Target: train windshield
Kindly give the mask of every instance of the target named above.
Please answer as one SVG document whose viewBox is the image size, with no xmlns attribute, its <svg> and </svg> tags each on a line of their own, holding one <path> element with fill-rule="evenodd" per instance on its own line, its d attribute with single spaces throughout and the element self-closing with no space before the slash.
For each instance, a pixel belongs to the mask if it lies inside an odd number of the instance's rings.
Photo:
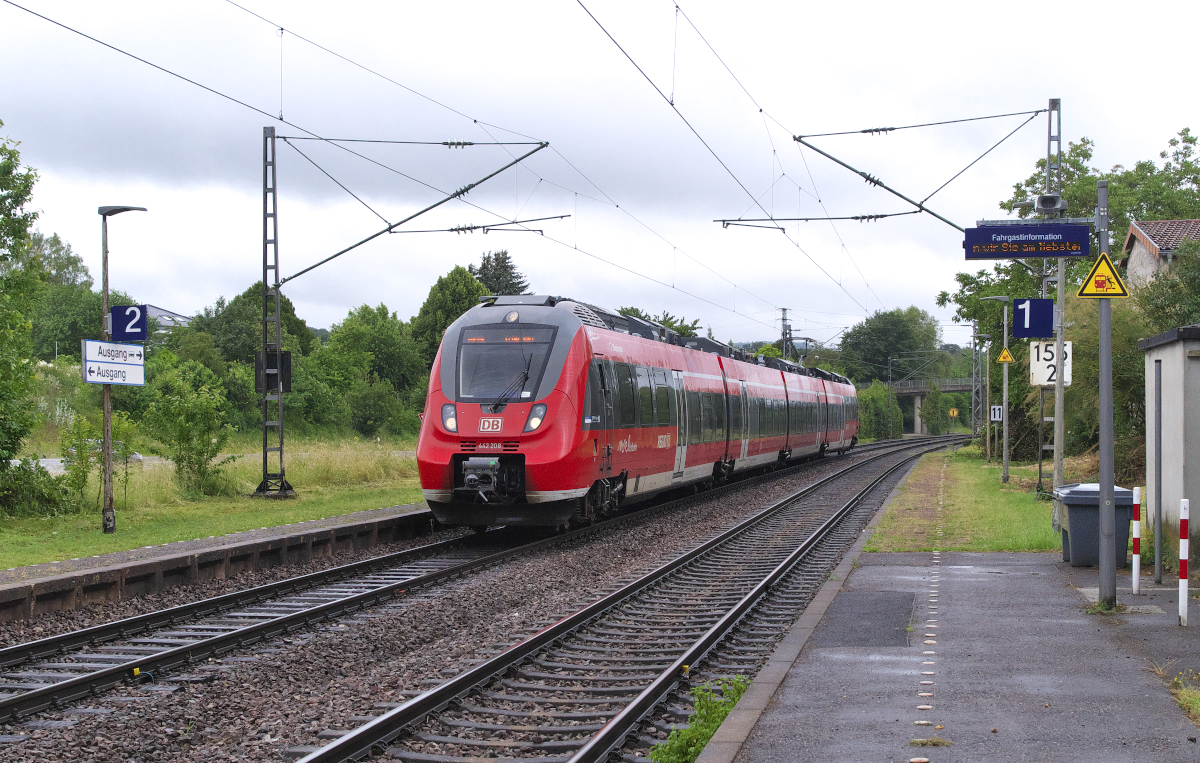
<svg viewBox="0 0 1200 763">
<path fill-rule="evenodd" d="M 504 328 L 466 328 L 461 333 L 458 362 L 459 378 L 458 400 L 462 401 L 489 402 L 500 400 L 517 401 L 532 398 L 541 380 L 556 331 L 553 327 L 526 327 L 515 326 Z"/>
</svg>

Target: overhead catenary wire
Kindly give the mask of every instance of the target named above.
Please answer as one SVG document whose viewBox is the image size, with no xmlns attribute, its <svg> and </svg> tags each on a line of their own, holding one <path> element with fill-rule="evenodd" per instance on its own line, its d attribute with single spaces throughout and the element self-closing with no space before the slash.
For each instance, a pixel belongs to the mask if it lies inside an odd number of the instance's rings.
<svg viewBox="0 0 1200 763">
<path fill-rule="evenodd" d="M 795 134 L 773 116 L 762 106 L 697 26 L 675 1 L 673 3 L 693 30 L 755 107 L 762 116 L 764 121 L 768 119 L 782 129 L 789 135 Z M 850 260 L 868 290 L 876 299 L 882 308 L 884 304 L 872 287 L 843 240 L 836 226 L 831 220 L 830 225 L 838 239 L 842 250 Z M 814 193 L 808 194 L 815 198 L 823 211 L 829 214 L 816 188 L 815 180 L 809 170 L 809 181 L 813 183 Z M 816 264 L 812 257 L 800 247 L 799 242 L 795 240 L 794 245 Z M 801 191 L 809 192 L 789 177 L 789 181 Z M 771 143 L 774 155 L 774 142 L 767 128 L 768 139 Z M 848 294 L 840 281 L 835 281 L 843 291 Z M 856 303 L 866 311 L 866 307 L 855 299 Z M 770 227 L 768 226 L 746 226 L 750 227 Z M 825 270 L 818 265 L 818 269 Z M 782 164 L 780 171 L 783 172 Z"/>
<path fill-rule="evenodd" d="M 990 153 L 996 148 L 1034 119 L 1043 110 L 1039 110 L 1005 136 L 974 160 L 944 183 L 923 199 L 921 203 L 923 204 L 943 189 Z"/>
<path fill-rule="evenodd" d="M 391 224 L 387 219 L 358 196 L 351 191 L 341 182 L 335 178 L 331 174 L 318 164 L 310 157 L 290 142 L 289 138 L 282 138 L 283 142 L 299 154 L 318 170 L 381 220 L 387 225 Z"/>
<path fill-rule="evenodd" d="M 332 138 L 297 136 L 277 136 L 286 140 L 314 140 L 332 143 L 363 143 L 386 144 L 445 146 L 451 148 L 460 148 L 481 145 L 519 146 L 526 145 L 538 145 L 540 141 L 504 142 L 454 141 L 417 141 L 369 139 Z"/>
<path fill-rule="evenodd" d="M 902 199 L 920 210 L 929 214 L 961 232 L 963 228 L 926 207 L 920 202 L 914 200 L 885 184 L 878 178 L 857 169 L 806 141 L 801 136 L 797 135 L 794 140 L 859 175 L 867 182 L 883 189 Z"/>
<path fill-rule="evenodd" d="M 172 77 L 192 85 L 223 99 L 248 109 L 269 119 L 274 120 L 300 131 L 318 141 L 329 142 L 316 133 L 300 125 L 272 114 L 260 108 L 173 71 L 42 14 L 25 7 L 11 0 L 0 0 L 5 3 L 51 24 L 131 59 L 135 60 Z M 527 138 L 531 137 L 509 129 L 474 119 L 463 113 L 356 63 L 318 44 L 292 33 L 295 36 L 333 55 L 385 79 L 397 86 L 468 119 L 472 119 L 474 123 L 506 131 Z M 329 144 L 399 175 L 432 190 L 445 193 L 436 187 L 371 158 L 363 155 L 335 142 Z M 417 213 L 420 214 L 443 204 L 447 201 L 457 198 L 466 204 L 504 221 L 505 217 L 462 198 L 461 194 L 483 181 L 478 181 L 465 189 L 461 189 Z M 576 250 L 583 254 L 668 288 L 673 288 L 658 280 L 612 262 L 594 254 L 549 237 L 545 237 L 556 243 Z M 291 280 L 381 235 L 389 229 L 385 229 L 303 270 L 296 273 L 283 280 Z M 705 303 L 742 316 L 762 325 L 774 328 L 772 324 L 762 322 L 685 290 L 675 287 L 674 290 Z M 560 152 L 553 151 L 594 187 L 607 197 L 604 192 Z M 631 218 L 660 238 L 667 240 L 639 219 L 630 214 Z M 410 220 L 417 215 L 412 215 L 391 226 L 393 228 Z M 610 199 L 614 207 L 621 208 L 616 203 Z M 749 290 L 741 289 L 750 295 Z M 511 164 L 500 170 L 507 169 Z M 250 12 L 258 18 L 263 18 Z"/>
<path fill-rule="evenodd" d="M 920 214 L 920 209 L 904 212 L 888 213 L 846 216 L 836 216 L 783 218 L 779 217 L 771 218 L 771 221 L 780 222 L 807 222 L 814 221 L 847 220 L 867 222 L 890 217 Z M 767 227 L 750 225 L 748 223 L 766 222 L 766 219 L 746 218 L 731 218 L 729 219 L 716 219 L 712 221 L 722 223 L 723 227 L 737 226 L 752 227 Z"/>
<path fill-rule="evenodd" d="M 574 193 L 596 202 L 610 204 L 650 233 L 675 249 L 714 275 L 753 297 L 777 309 L 771 301 L 734 282 L 685 250 L 680 248 L 627 209 L 618 203 L 556 147 L 551 146 L 551 151 L 586 182 L 598 191 L 605 198 L 601 199 L 571 189 L 549 180 L 526 168 L 542 181 L 569 193 Z M 489 128 L 497 129 L 530 140 L 534 143 L 517 143 L 496 141 L 493 135 L 494 145 L 531 145 L 536 143 L 536 139 L 518 131 L 481 120 L 412 88 L 378 71 L 291 30 L 284 31 L 294 37 L 355 67 L 463 118 L 469 120 L 490 136 Z M 225 0 L 231 5 L 276 28 L 283 29 L 281 25 L 231 0 Z"/>
<path fill-rule="evenodd" d="M 977 121 L 995 119 L 1013 116 L 1036 115 L 1044 113 L 1047 109 L 1037 109 L 1039 110 L 1015 112 L 1002 114 L 948 120 L 896 127 L 869 128 L 857 130 L 799 135 L 804 138 L 838 136 L 860 134 L 884 134 L 896 131 Z"/>
<path fill-rule="evenodd" d="M 691 123 L 653 81 L 632 57 L 608 31 L 582 2 L 582 0 L 577 0 L 578 4 L 593 21 L 660 96 L 675 112 L 689 129 L 742 190 L 746 193 L 764 214 L 770 217 L 771 213 L 767 211 L 753 194 L 712 148 Z M 792 241 L 793 245 L 831 281 L 862 309 L 866 310 L 865 306 L 836 279 L 796 241 Z M 787 233 L 785 229 L 780 228 L 786 237 Z"/>
<path fill-rule="evenodd" d="M 444 198 L 405 218 L 327 257 L 322 260 L 278 281 L 277 286 L 294 279 L 382 235 L 389 233 L 394 229 L 407 222 L 452 200 L 459 198 L 480 184 L 514 166 L 535 153 L 545 148 L 547 144 L 542 144 L 478 180 L 450 194 Z"/>
</svg>

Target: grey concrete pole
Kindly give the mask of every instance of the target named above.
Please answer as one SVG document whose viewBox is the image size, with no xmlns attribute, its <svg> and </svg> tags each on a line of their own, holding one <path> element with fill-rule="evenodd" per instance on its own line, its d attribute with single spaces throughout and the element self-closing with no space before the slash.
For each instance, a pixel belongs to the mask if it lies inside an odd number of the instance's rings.
<svg viewBox="0 0 1200 763">
<path fill-rule="evenodd" d="M 990 390 L 990 346 L 986 346 L 984 351 L 985 353 L 985 369 L 986 411 L 984 419 L 985 442 L 987 462 L 990 465 L 992 458 L 992 450 L 991 443 L 993 427 L 991 421 Z"/>
<path fill-rule="evenodd" d="M 1061 487 L 1064 479 L 1065 404 L 1064 374 L 1065 370 L 1064 356 L 1065 348 L 1065 291 L 1066 273 L 1065 258 L 1058 258 L 1057 273 L 1057 298 L 1055 306 L 1055 372 L 1054 418 L 1053 485 L 1055 489 Z"/>
<path fill-rule="evenodd" d="M 102 529 L 105 534 L 116 533 L 115 510 L 113 503 L 113 472 L 111 422 L 112 418 L 111 384 L 102 384 L 103 423 L 102 428 L 103 479 Z M 109 341 L 111 337 L 109 329 L 109 281 L 107 215 L 102 215 L 102 337 L 104 341 Z"/>
<path fill-rule="evenodd" d="M 1002 483 L 1009 483 L 1009 367 L 1012 363 L 1003 363 L 1003 417 L 1002 421 L 1003 431 L 1003 456 Z M 1008 303 L 1007 300 L 1004 304 L 1004 348 L 1008 348 L 1009 329 L 1008 324 Z"/>
<path fill-rule="evenodd" d="M 1099 299 L 1099 454 L 1100 458 L 1099 497 L 1100 546 L 1099 553 L 1099 600 L 1106 608 L 1116 605 L 1116 573 L 1113 406 L 1112 373 L 1111 299 Z M 1108 251 L 1107 210 L 1108 181 L 1097 181 L 1099 212 L 1099 235 L 1101 253 L 1106 255 Z"/>
<path fill-rule="evenodd" d="M 1162 561 L 1163 557 L 1162 524 L 1162 488 L 1163 484 L 1162 473 L 1162 360 L 1155 360 L 1154 365 L 1154 432 L 1155 452 L 1154 475 L 1154 537 L 1155 583 L 1162 584 Z"/>
</svg>

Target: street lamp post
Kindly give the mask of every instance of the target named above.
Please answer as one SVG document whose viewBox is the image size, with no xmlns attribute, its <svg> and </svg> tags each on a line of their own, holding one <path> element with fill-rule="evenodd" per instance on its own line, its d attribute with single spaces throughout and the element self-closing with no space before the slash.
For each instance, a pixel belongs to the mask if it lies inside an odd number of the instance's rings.
<svg viewBox="0 0 1200 763">
<path fill-rule="evenodd" d="M 1008 398 L 1009 384 L 1009 362 L 1004 362 L 1003 367 L 1003 401 L 1002 421 L 1003 435 L 1002 456 L 1003 460 L 1002 471 L 1002 482 L 1006 484 L 1009 480 L 1009 402 Z M 1010 298 L 1006 296 L 993 296 L 989 297 L 982 297 L 981 300 L 991 300 L 1004 302 L 1003 330 L 1003 348 L 1008 349 L 1008 305 Z"/>
<path fill-rule="evenodd" d="M 104 534 L 114 533 L 116 528 L 115 513 L 113 502 L 113 475 L 111 423 L 112 419 L 111 384 L 102 384 L 103 408 L 103 492 L 102 525 Z M 109 304 L 108 231 L 108 217 L 128 211 L 148 211 L 144 208 L 127 206 L 104 206 L 98 208 L 98 213 L 102 218 L 102 337 L 105 342 L 111 339 Z"/>
</svg>

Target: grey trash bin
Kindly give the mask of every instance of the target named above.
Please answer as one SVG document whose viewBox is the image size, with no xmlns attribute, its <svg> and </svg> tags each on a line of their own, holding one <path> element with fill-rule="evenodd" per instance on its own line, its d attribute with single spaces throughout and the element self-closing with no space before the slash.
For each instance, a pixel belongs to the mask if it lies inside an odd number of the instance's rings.
<svg viewBox="0 0 1200 763">
<path fill-rule="evenodd" d="M 1071 566 L 1099 566 L 1099 485 L 1095 483 L 1066 484 L 1054 490 L 1062 534 L 1063 560 L 1071 562 Z M 1114 488 L 1116 567 L 1124 567 L 1127 559 L 1129 528 L 1132 517 L 1132 491 L 1118 486 Z"/>
</svg>

